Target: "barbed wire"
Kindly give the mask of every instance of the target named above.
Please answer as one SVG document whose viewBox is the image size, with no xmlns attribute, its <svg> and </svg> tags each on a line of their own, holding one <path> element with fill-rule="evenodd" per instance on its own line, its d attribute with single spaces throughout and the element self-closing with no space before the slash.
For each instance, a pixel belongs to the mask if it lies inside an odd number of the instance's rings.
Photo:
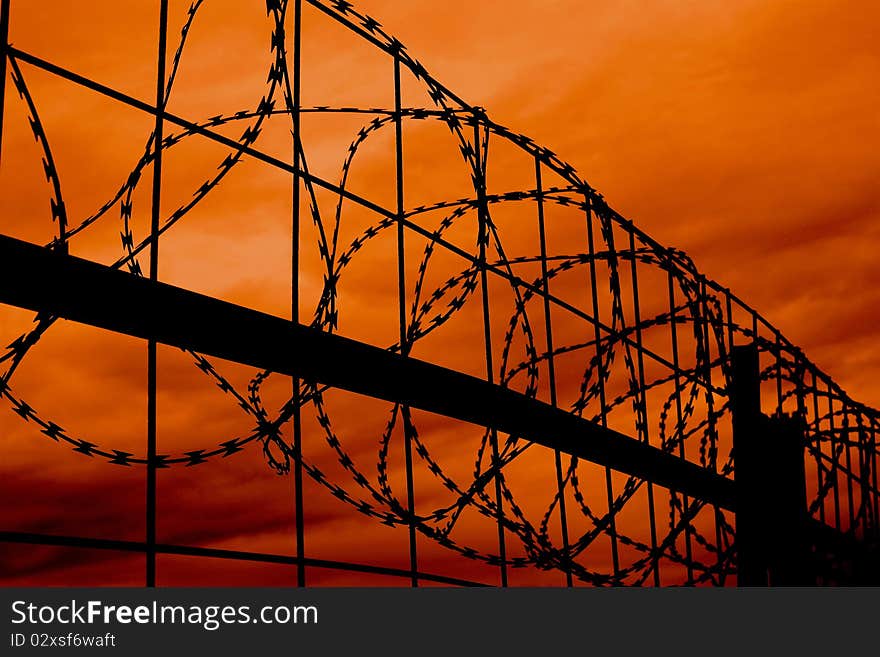
<svg viewBox="0 0 880 657">
<path fill-rule="evenodd" d="M 730 347 L 737 341 L 755 342 L 763 358 L 762 380 L 778 385 L 778 413 L 794 405 L 807 422 L 806 452 L 814 458 L 817 483 L 809 512 L 822 513 L 841 476 L 856 482 L 862 492 L 850 532 L 876 526 L 873 474 L 878 412 L 854 401 L 757 313 L 724 288 L 703 276 L 685 253 L 661 246 L 616 212 L 555 153 L 490 120 L 484 109 L 468 105 L 436 80 L 379 23 L 343 0 L 306 0 L 312 6 L 395 59 L 423 85 L 434 106 L 395 109 L 348 106 L 297 107 L 292 96 L 286 44 L 287 0 L 267 0 L 270 63 L 264 91 L 250 108 L 205 118 L 164 137 L 159 145 L 151 132 L 141 154 L 114 193 L 94 213 L 73 222 L 67 211 L 51 144 L 17 57 L 9 53 L 12 82 L 26 110 L 50 190 L 50 214 L 58 232 L 47 247 L 67 253 L 76 238 L 118 209 L 122 255 L 109 266 L 143 276 L 139 256 L 151 243 L 152 235 L 137 241 L 132 219 L 136 190 L 159 150 L 168 151 L 215 128 L 244 125 L 236 144 L 188 200 L 162 219 L 160 235 L 167 233 L 218 188 L 257 145 L 270 119 L 291 120 L 298 113 L 360 115 L 366 120 L 351 141 L 342 163 L 331 209 L 319 202 L 302 137 L 294 134 L 295 166 L 301 170 L 324 281 L 310 324 L 327 332 L 337 331 L 344 309 L 339 299 L 352 266 L 367 249 L 388 240 L 398 222 L 436 222 L 433 230 L 423 229 L 424 244 L 409 292 L 405 342 L 386 345 L 391 352 L 410 353 L 431 334 L 452 326 L 479 291 L 483 269 L 509 288 L 495 373 L 498 383 L 536 399 L 549 384 L 547 367 L 576 382 L 576 394 L 564 403 L 569 412 L 599 424 L 613 418 L 630 426 L 629 433 L 686 459 L 726 477 L 734 472 L 729 435 Z M 630 475 L 608 497 L 607 509 L 589 501 L 597 480 L 597 467 L 568 456 L 557 490 L 537 517 L 524 510 L 510 466 L 525 457 L 532 443 L 510 434 L 492 457 L 490 430 L 478 430 L 469 478 L 453 477 L 419 431 L 419 416 L 394 403 L 379 435 L 373 474 L 352 453 L 364 443 L 338 434 L 327 388 L 312 383 L 273 412 L 263 399 L 264 386 L 274 375 L 270 370 L 255 372 L 244 390 L 231 383 L 206 356 L 184 349 L 198 369 L 255 424 L 251 430 L 187 452 L 156 455 L 155 467 L 194 466 L 259 445 L 271 470 L 287 475 L 297 454 L 283 433 L 297 409 L 312 413 L 326 448 L 343 470 L 341 477 L 325 475 L 314 458 L 300 457 L 304 472 L 331 494 L 360 513 L 390 526 L 410 525 L 435 542 L 466 557 L 498 566 L 501 555 L 473 547 L 458 526 L 470 510 L 499 523 L 518 541 L 519 554 L 504 559 L 509 566 L 562 570 L 591 585 L 644 584 L 662 562 L 687 569 L 689 583 L 722 584 L 733 571 L 735 530 L 725 513 L 669 490 L 665 530 L 655 536 L 653 501 L 650 509 L 651 543 L 620 529 L 614 521 L 651 484 Z M 401 122 L 435 122 L 446 128 L 472 183 L 473 195 L 406 208 L 401 216 L 379 215 L 346 245 L 341 231 L 348 206 L 356 201 L 348 191 L 356 162 L 370 140 L 393 128 Z M 30 330 L 15 338 L 0 357 L 0 393 L 15 413 L 50 439 L 88 457 L 127 467 L 148 465 L 147 457 L 101 445 L 62 428 L 12 390 L 14 372 L 57 319 L 41 312 Z M 590 232 L 588 250 L 568 252 L 507 255 L 507 234 L 492 216 L 497 209 L 540 205 L 576 213 Z M 389 477 L 394 432 L 406 424 L 420 471 L 448 492 L 448 500 L 428 511 L 410 512 Z M 488 194 L 483 185 L 494 142 L 511 143 L 534 161 L 538 171 L 554 172 L 563 184 Z M 580 330 L 576 341 L 541 345 L 539 326 L 545 301 Z M 636 300 L 639 270 L 668 284 L 669 308 L 647 314 Z M 195 28 L 203 0 L 194 0 L 186 14 L 165 87 L 163 112 L 170 101 L 190 32 Z M 561 545 L 550 528 L 567 491 L 581 521 L 576 535 Z M 590 553 L 605 537 L 628 548 L 629 561 L 609 571 L 591 564 Z M 551 283 L 565 280 L 576 272 L 591 299 L 585 308 L 550 293 Z M 464 253 L 460 270 L 437 258 L 438 253 Z M 849 448 L 859 450 L 859 472 L 849 465 Z M 473 240 L 465 245 L 451 235 L 462 228 Z M 659 334 L 670 348 L 670 356 L 653 346 Z M 537 278 L 526 274 L 535 264 L 544 267 Z M 498 480 L 501 500 L 486 487 Z M 480 215 L 486 218 L 486 232 L 477 230 Z M 500 297 L 491 302 L 498 318 Z"/>
</svg>

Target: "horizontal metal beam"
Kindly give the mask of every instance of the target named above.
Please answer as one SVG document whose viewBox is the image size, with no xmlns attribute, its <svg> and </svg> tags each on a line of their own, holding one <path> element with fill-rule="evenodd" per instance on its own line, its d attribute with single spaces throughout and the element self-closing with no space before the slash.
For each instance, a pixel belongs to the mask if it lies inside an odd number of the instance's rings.
<svg viewBox="0 0 880 657">
<path fill-rule="evenodd" d="M 108 267 L 5 236 L 0 236 L 0 302 L 54 315 L 85 324 L 261 368 L 373 397 L 403 404 L 478 425 L 487 426 L 654 483 L 729 510 L 735 509 L 733 481 L 644 443 L 514 391 L 468 375 L 280 318 L 162 283 L 157 283 Z"/>
</svg>

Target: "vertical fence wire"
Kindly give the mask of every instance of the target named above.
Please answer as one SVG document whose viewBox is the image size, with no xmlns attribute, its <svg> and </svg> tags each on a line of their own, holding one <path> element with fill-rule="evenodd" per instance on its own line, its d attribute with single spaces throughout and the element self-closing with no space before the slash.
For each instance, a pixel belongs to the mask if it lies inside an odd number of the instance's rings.
<svg viewBox="0 0 880 657">
<path fill-rule="evenodd" d="M 642 326 L 637 267 L 635 236 L 633 231 L 629 230 L 629 245 L 631 265 L 633 316 L 635 326 L 637 381 L 639 389 L 636 398 L 638 430 L 639 437 L 645 444 L 650 444 L 646 390 L 644 355 L 642 336 Z M 652 555 L 653 584 L 660 587 L 660 571 L 654 493 L 653 482 L 647 481 L 649 525 Z"/>
<path fill-rule="evenodd" d="M 165 72 L 168 12 L 168 0 L 160 0 L 155 108 L 155 123 L 153 143 L 153 169 L 151 211 L 151 238 L 149 254 L 149 281 L 158 282 L 159 246 L 159 229 L 161 209 L 162 163 L 162 149 L 164 120 Z M 148 342 L 147 469 L 146 494 L 146 585 L 153 588 L 156 584 L 156 532 L 157 510 L 157 341 L 151 338 Z"/>
<path fill-rule="evenodd" d="M 543 311 L 545 322 L 545 344 L 547 355 L 547 359 L 550 395 L 550 401 L 554 409 L 558 407 L 556 380 L 554 348 L 550 302 L 549 276 L 548 271 L 542 173 L 540 159 L 535 157 L 535 174 L 537 198 L 542 285 Z M 557 448 L 554 452 L 559 507 L 560 525 L 564 552 L 566 560 L 570 558 L 570 548 L 565 497 L 565 491 L 561 453 Z M 565 572 L 566 586 L 573 587 L 572 569 L 566 565 Z"/>
<path fill-rule="evenodd" d="M 301 187 L 302 183 L 300 171 L 305 165 L 305 156 L 302 138 L 301 101 L 302 0 L 294 0 L 293 37 L 293 105 L 292 110 L 294 147 L 293 152 L 294 167 L 292 196 L 291 307 L 292 321 L 297 325 L 300 321 L 300 273 Z M 295 529 L 297 562 L 297 586 L 302 587 L 306 586 L 304 504 L 302 455 L 303 451 L 302 426 L 302 382 L 299 377 L 292 377 L 293 428 Z"/>
<path fill-rule="evenodd" d="M 678 440 L 679 456 L 682 460 L 687 460 L 685 447 L 684 432 L 684 406 L 682 400 L 682 394 L 680 370 L 680 361 L 677 324 L 678 318 L 675 295 L 674 277 L 670 269 L 667 277 L 670 314 L 670 327 L 673 370 L 673 375 L 676 418 L 675 428 L 672 432 L 672 439 Z M 688 495 L 682 493 L 682 517 L 686 519 L 685 531 L 685 549 L 687 578 L 686 583 L 690 586 L 694 586 L 692 521 L 690 519 L 690 501 Z"/>
<path fill-rule="evenodd" d="M 589 261 L 590 265 L 590 277 L 595 345 L 596 349 L 596 363 L 597 383 L 600 401 L 601 425 L 607 429 L 607 421 L 608 409 L 605 388 L 605 368 L 600 325 L 601 321 L 599 305 L 596 261 L 597 255 L 594 232 L 594 215 L 592 197 L 586 193 L 586 217 Z M 621 584 L 620 577 L 621 576 L 616 525 L 616 512 L 614 504 L 614 497 L 612 477 L 610 467 L 605 466 L 605 482 L 608 513 L 609 533 L 611 544 L 613 579 L 615 585 Z"/>
<path fill-rule="evenodd" d="M 478 232 L 480 280 L 487 380 L 494 385 L 494 374 L 487 266 L 487 249 L 490 233 L 488 211 L 488 204 L 486 196 L 486 163 L 483 156 L 484 151 L 481 138 L 482 124 L 474 117 L 474 139 L 475 177 L 478 205 Z M 503 476 L 500 465 L 498 438 L 496 428 L 489 428 L 489 435 L 492 460 L 491 469 L 495 486 L 495 492 L 501 584 L 503 588 L 508 586 L 508 576 L 502 490 L 501 482 Z"/>
<path fill-rule="evenodd" d="M 406 266 L 404 212 L 405 214 L 404 185 L 403 136 L 402 128 L 403 124 L 401 90 L 401 67 L 399 53 L 394 54 L 394 97 L 396 185 L 397 243 L 399 332 L 400 351 L 402 356 L 408 356 L 410 351 L 406 314 L 407 307 L 405 270 Z M 410 567 L 412 574 L 411 583 L 414 588 L 418 586 L 418 570 L 412 450 L 413 430 L 409 406 L 403 404 L 401 412 L 404 435 L 405 469 L 407 502 Z"/>
</svg>

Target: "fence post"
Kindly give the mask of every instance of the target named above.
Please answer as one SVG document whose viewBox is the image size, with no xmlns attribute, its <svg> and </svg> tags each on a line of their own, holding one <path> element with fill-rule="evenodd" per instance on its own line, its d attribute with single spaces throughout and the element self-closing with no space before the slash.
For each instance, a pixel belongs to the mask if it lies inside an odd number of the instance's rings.
<svg viewBox="0 0 880 657">
<path fill-rule="evenodd" d="M 737 586 L 766 586 L 768 582 L 768 562 L 766 540 L 764 485 L 766 478 L 763 465 L 762 451 L 763 417 L 760 411 L 760 387 L 758 351 L 754 344 L 733 347 L 731 355 L 732 372 L 730 394 L 732 415 L 736 516 Z"/>
<path fill-rule="evenodd" d="M 810 547 L 807 537 L 807 507 L 804 459 L 804 427 L 802 419 L 796 416 L 767 417 L 766 452 L 765 468 L 767 473 L 766 492 L 768 497 L 766 525 L 767 532 L 769 582 L 770 586 L 792 586 L 815 585 L 816 581 L 810 565 Z"/>
<path fill-rule="evenodd" d="M 738 586 L 787 586 L 816 584 L 811 572 L 806 526 L 807 512 L 804 458 L 804 426 L 801 418 L 789 416 L 767 417 L 760 412 L 760 373 L 757 347 L 752 344 L 734 347 L 732 351 L 732 383 L 730 393 L 732 412 L 736 510 L 737 578 Z"/>
</svg>

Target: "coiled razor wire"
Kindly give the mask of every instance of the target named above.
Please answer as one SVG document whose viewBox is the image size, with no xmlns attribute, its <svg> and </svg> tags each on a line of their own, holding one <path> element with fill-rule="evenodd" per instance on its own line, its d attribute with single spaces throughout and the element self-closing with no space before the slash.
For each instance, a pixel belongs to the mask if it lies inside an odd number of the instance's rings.
<svg viewBox="0 0 880 657">
<path fill-rule="evenodd" d="M 434 121 L 446 126 L 474 183 L 474 196 L 406 209 L 402 221 L 443 215 L 422 251 L 409 305 L 405 343 L 387 346 L 392 353 L 407 350 L 449 323 L 478 292 L 482 265 L 509 284 L 514 300 L 495 370 L 498 383 L 535 398 L 542 383 L 541 367 L 553 359 L 575 356 L 580 364 L 578 396 L 569 405 L 570 412 L 596 422 L 617 411 L 630 418 L 636 436 L 647 436 L 652 425 L 664 451 L 684 455 L 684 445 L 698 445 L 699 465 L 727 476 L 734 470 L 731 454 L 719 454 L 719 423 L 729 416 L 730 348 L 735 338 L 755 343 L 768 363 L 760 378 L 777 383 L 780 408 L 792 402 L 807 421 L 806 449 L 816 464 L 818 483 L 810 514 L 824 513 L 825 501 L 841 476 L 855 482 L 863 493 L 851 532 L 877 524 L 869 499 L 877 495 L 874 469 L 878 413 L 854 401 L 757 313 L 725 289 L 701 275 L 685 253 L 659 245 L 616 212 L 556 154 L 490 120 L 482 109 L 468 105 L 439 83 L 378 23 L 343 0 L 306 0 L 311 5 L 397 60 L 425 87 L 434 107 L 400 109 L 401 121 Z M 340 501 L 389 526 L 408 525 L 442 545 L 472 559 L 499 565 L 501 556 L 474 548 L 454 536 L 461 517 L 469 508 L 494 521 L 499 518 L 498 501 L 486 489 L 497 477 L 505 506 L 499 522 L 519 542 L 523 555 L 506 558 L 508 566 L 563 570 L 584 582 L 599 585 L 646 582 L 659 558 L 687 568 L 690 582 L 721 584 L 733 570 L 734 528 L 716 509 L 714 536 L 705 535 L 694 520 L 706 505 L 670 490 L 665 533 L 653 536 L 651 544 L 612 527 L 614 519 L 647 483 L 629 476 L 603 511 L 588 504 L 584 463 L 568 457 L 558 491 L 540 517 L 529 517 L 519 504 L 505 468 L 525 454 L 531 444 L 512 434 L 500 447 L 495 463 L 489 453 L 490 431 L 484 431 L 477 447 L 470 479 L 464 482 L 450 476 L 419 434 L 416 417 L 406 417 L 419 466 L 450 492 L 448 504 L 412 516 L 389 481 L 391 437 L 410 410 L 395 403 L 380 437 L 374 475 L 356 463 L 334 426 L 325 388 L 309 383 L 295 403 L 314 414 L 325 440 L 350 480 L 333 480 L 303 456 L 302 469 Z M 351 265 L 365 248 L 391 234 L 397 219 L 383 215 L 347 245 L 340 238 L 352 168 L 365 143 L 397 122 L 396 110 L 354 107 L 295 107 L 284 35 L 289 0 L 268 0 L 270 62 L 264 94 L 249 109 L 213 116 L 164 137 L 160 146 L 167 151 L 209 128 L 244 125 L 238 144 L 188 201 L 166 216 L 158 233 L 165 234 L 216 189 L 257 143 L 270 117 L 292 117 L 297 113 L 363 115 L 365 122 L 355 135 L 342 165 L 334 211 L 323 214 L 311 178 L 303 178 L 324 275 L 324 286 L 310 325 L 332 333 L 339 327 L 339 292 Z M 142 154 L 114 194 L 92 214 L 75 222 L 68 216 L 50 143 L 17 57 L 9 53 L 12 82 L 26 108 L 50 189 L 50 210 L 58 232 L 48 247 L 65 253 L 76 236 L 118 211 L 122 255 L 110 266 L 143 276 L 139 258 L 152 238 L 136 241 L 132 223 L 134 193 L 156 156 L 155 134 L 149 134 Z M 155 467 L 194 466 L 260 445 L 271 470 L 286 475 L 296 454 L 282 434 L 297 408 L 292 398 L 275 413 L 266 408 L 261 392 L 272 371 L 257 372 L 244 390 L 239 390 L 202 355 L 187 350 L 195 365 L 255 423 L 252 430 L 203 449 L 155 456 Z M 579 342 L 541 349 L 532 326 L 534 311 L 528 303 L 547 294 L 550 281 L 572 271 L 594 271 L 599 264 L 606 271 L 611 323 Z M 598 222 L 598 244 L 588 252 L 507 257 L 500 230 L 490 211 L 496 206 L 538 202 L 570 209 Z M 57 318 L 41 312 L 32 329 L 16 338 L 1 355 L 0 393 L 15 412 L 49 438 L 84 455 L 122 466 L 144 466 L 148 458 L 79 438 L 37 411 L 12 389 L 13 373 Z M 497 194 L 477 193 L 489 156 L 490 138 L 513 144 L 566 184 Z M 669 277 L 670 303 L 668 311 L 634 320 L 624 309 L 626 269 L 637 264 Z M 473 227 L 483 205 L 488 231 L 475 237 L 467 267 L 443 274 L 444 282 L 432 289 L 428 279 L 446 265 L 437 264 L 436 252 L 455 248 L 448 236 L 454 227 Z M 569 490 L 588 528 L 562 546 L 551 536 L 550 526 L 564 490 Z M 611 535 L 638 555 L 612 573 L 593 568 L 584 554 L 599 538 Z M 642 345 L 641 335 L 657 328 L 689 340 L 688 367 L 665 359 Z M 189 8 L 170 67 L 162 111 L 169 101 L 187 41 L 205 0 L 195 0 Z M 613 373 L 622 371 L 628 384 L 614 399 L 603 398 Z M 650 379 L 641 363 L 644 356 L 664 365 L 665 373 Z M 543 264 L 542 275 L 530 282 L 517 275 L 523 266 Z M 649 417 L 646 395 L 658 392 L 664 400 L 656 417 Z M 683 535 L 700 546 L 702 558 L 679 552 Z M 307 155 L 297 137 L 296 166 L 308 174 Z M 480 264 L 475 254 L 493 249 L 498 257 Z M 849 447 L 859 450 L 859 471 L 849 462 Z M 734 323 L 733 305 L 751 324 Z M 630 237 L 628 246 L 614 243 L 621 230 Z"/>
</svg>

